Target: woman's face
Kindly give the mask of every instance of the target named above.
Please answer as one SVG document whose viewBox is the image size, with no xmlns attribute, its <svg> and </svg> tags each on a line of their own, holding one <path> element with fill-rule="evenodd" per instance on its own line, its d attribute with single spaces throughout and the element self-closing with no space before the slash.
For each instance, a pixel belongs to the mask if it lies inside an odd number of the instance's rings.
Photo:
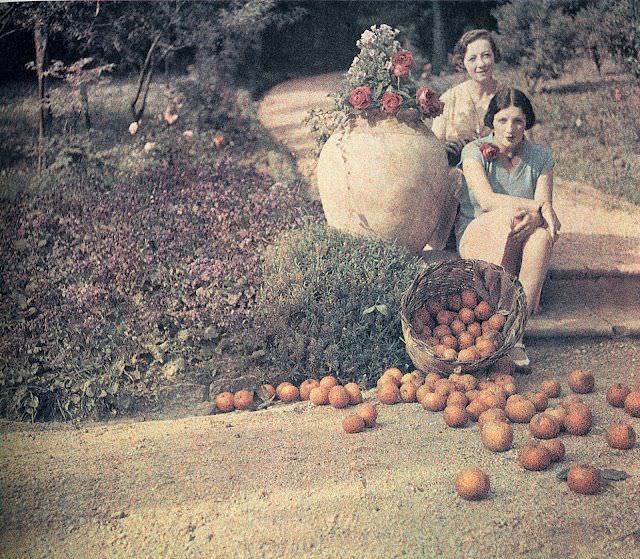
<svg viewBox="0 0 640 559">
<path fill-rule="evenodd" d="M 518 147 L 523 140 L 526 127 L 526 117 L 523 111 L 519 107 L 511 106 L 501 110 L 494 115 L 493 124 L 495 140 L 501 151 L 511 151 Z"/>
<path fill-rule="evenodd" d="M 479 39 L 470 43 L 467 47 L 463 62 L 466 70 L 470 79 L 480 83 L 492 79 L 495 62 L 494 59 L 494 54 L 489 41 L 485 39 Z"/>
</svg>

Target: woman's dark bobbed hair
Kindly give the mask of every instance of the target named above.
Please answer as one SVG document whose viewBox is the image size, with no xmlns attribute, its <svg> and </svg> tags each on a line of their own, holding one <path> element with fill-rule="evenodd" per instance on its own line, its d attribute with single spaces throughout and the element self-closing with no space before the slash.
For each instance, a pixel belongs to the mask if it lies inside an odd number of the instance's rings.
<svg viewBox="0 0 640 559">
<path fill-rule="evenodd" d="M 521 109 L 526 118 L 526 130 L 531 129 L 536 122 L 536 117 L 531 103 L 527 96 L 520 90 L 513 88 L 500 88 L 492 98 L 490 102 L 484 118 L 484 124 L 489 128 L 493 129 L 493 121 L 496 114 L 502 110 L 513 106 Z"/>
<path fill-rule="evenodd" d="M 500 62 L 500 53 L 492 34 L 487 29 L 473 29 L 464 33 L 457 42 L 453 51 L 453 61 L 456 67 L 460 71 L 464 71 L 464 63 L 463 63 L 467 48 L 472 42 L 483 39 L 488 41 L 493 52 L 495 62 Z"/>
</svg>

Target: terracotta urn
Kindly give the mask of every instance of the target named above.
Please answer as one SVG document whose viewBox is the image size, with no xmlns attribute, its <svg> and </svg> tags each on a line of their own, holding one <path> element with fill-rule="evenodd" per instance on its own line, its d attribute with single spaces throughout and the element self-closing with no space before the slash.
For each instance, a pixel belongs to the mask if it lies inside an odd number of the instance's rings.
<svg viewBox="0 0 640 559">
<path fill-rule="evenodd" d="M 381 114 L 367 118 L 357 117 L 333 134 L 323 147 L 317 165 L 318 188 L 324 212 L 329 226 L 357 235 L 371 235 L 393 240 L 413 251 L 420 251 L 427 248 L 440 250 L 444 247 L 454 221 L 458 203 L 458 173 L 450 172 L 444 147 L 413 110 L 400 115 L 388 116 Z"/>
</svg>

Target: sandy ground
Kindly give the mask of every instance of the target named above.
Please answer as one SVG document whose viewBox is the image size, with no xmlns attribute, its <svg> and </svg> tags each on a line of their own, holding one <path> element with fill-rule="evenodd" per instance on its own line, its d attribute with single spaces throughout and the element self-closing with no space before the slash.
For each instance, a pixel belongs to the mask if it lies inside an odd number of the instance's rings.
<svg viewBox="0 0 640 559">
<path fill-rule="evenodd" d="M 379 407 L 379 427 L 352 436 L 342 432 L 341 419 L 350 412 L 302 403 L 275 406 L 261 411 L 176 419 L 59 425 L 0 424 L 0 557 L 243 557 L 288 558 L 311 557 L 466 557 L 606 557 L 640 557 L 640 445 L 627 452 L 608 448 L 602 433 L 615 417 L 629 421 L 640 435 L 640 421 L 606 405 L 603 394 L 611 383 L 640 381 L 640 339 L 598 341 L 539 341 L 529 347 L 536 366 L 532 374 L 518 378 L 521 391 L 536 387 L 543 378 L 560 378 L 566 395 L 566 375 L 574 366 L 590 369 L 598 378 L 595 393 L 583 397 L 594 410 L 594 426 L 589 437 L 562 436 L 568 452 L 565 461 L 544 472 L 526 472 L 516 462 L 517 449 L 529 438 L 525 426 L 517 425 L 514 449 L 497 455 L 481 446 L 476 424 L 462 429 L 447 429 L 440 413 L 424 412 L 418 403 Z M 627 471 L 629 479 L 610 483 L 599 496 L 574 495 L 555 475 L 574 462 Z M 453 481 L 458 470 L 476 463 L 491 476 L 491 496 L 482 502 L 465 502 L 454 494 Z"/>
</svg>

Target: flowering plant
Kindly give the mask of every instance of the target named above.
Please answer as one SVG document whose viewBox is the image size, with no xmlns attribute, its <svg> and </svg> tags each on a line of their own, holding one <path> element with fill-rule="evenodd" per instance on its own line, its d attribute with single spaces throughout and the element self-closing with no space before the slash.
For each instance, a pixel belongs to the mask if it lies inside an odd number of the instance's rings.
<svg viewBox="0 0 640 559">
<path fill-rule="evenodd" d="M 385 24 L 365 30 L 356 44 L 360 51 L 354 59 L 343 80 L 340 89 L 332 95 L 334 106 L 330 111 L 314 109 L 307 119 L 314 132 L 325 132 L 325 137 L 318 140 L 322 142 L 327 139 L 330 133 L 349 119 L 359 115 L 367 117 L 377 114 L 397 115 L 401 110 L 406 109 L 417 111 L 421 117 L 432 118 L 442 113 L 444 105 L 433 90 L 425 85 L 419 87 L 411 73 L 414 60 L 412 52 L 402 48 L 396 38 L 399 31 Z"/>
<path fill-rule="evenodd" d="M 479 149 L 485 161 L 490 161 L 495 160 L 499 153 L 499 148 L 495 144 L 486 142 L 479 145 Z"/>
</svg>

